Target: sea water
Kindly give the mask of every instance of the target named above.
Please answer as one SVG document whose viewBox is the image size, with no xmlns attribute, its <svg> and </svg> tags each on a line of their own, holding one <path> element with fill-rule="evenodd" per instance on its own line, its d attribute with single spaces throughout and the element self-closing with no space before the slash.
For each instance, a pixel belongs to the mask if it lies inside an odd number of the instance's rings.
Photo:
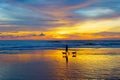
<svg viewBox="0 0 120 80">
<path fill-rule="evenodd" d="M 66 44 L 70 47 L 68 48 L 120 48 L 120 40 L 0 40 L 0 50 L 32 50 L 47 49 L 55 49 L 64 48 Z"/>
</svg>

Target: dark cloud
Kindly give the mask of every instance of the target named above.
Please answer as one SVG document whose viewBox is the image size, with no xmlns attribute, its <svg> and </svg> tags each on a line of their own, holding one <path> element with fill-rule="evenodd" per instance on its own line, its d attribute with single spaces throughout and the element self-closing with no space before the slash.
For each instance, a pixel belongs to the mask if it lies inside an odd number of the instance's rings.
<svg viewBox="0 0 120 80">
<path fill-rule="evenodd" d="M 44 35 L 46 34 L 42 33 L 38 36 L 46 36 Z"/>
<path fill-rule="evenodd" d="M 93 35 L 97 35 L 106 36 L 119 36 L 120 38 L 120 32 L 99 32 L 101 33 L 96 33 Z"/>
</svg>

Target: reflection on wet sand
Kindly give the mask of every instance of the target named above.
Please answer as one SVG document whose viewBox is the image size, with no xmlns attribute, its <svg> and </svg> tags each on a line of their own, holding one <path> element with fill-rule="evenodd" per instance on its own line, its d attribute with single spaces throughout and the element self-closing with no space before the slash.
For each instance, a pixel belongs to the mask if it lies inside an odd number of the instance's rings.
<svg viewBox="0 0 120 80">
<path fill-rule="evenodd" d="M 65 58 L 66 62 L 66 64 L 68 64 L 69 58 L 69 56 L 76 57 L 76 52 L 72 52 L 72 54 L 71 54 L 68 52 L 62 52 L 63 54 L 63 58 Z"/>
<path fill-rule="evenodd" d="M 75 51 L 73 50 L 69 52 L 70 54 L 66 56 L 60 52 L 62 52 L 65 50 L 38 50 L 30 52 L 19 54 L 0 54 L 0 80 L 88 80 L 99 79 L 108 80 L 112 79 L 119 80 L 120 78 L 120 60 L 120 55 L 118 55 L 120 53 L 119 50 L 115 49 L 101 49 L 102 51 L 94 49 L 90 50 L 92 49 L 81 49 L 81 51 L 77 51 L 76 57 L 74 57 L 72 56 L 76 54 L 71 53 Z M 95 50 L 93 51 L 97 53 L 95 54 L 102 52 L 101 55 L 94 55 L 87 52 L 92 52 L 90 51 Z M 107 54 L 106 50 L 107 51 L 112 51 L 112 55 L 104 55 L 104 53 Z M 84 52 L 85 55 L 82 54 L 81 56 L 81 52 Z M 113 55 L 113 51 L 116 55 Z M 88 55 L 85 54 L 90 54 Z M 67 62 L 67 66 L 66 64 Z"/>
<path fill-rule="evenodd" d="M 70 54 L 68 47 L 68 45 L 66 45 L 65 50 L 66 51 L 61 53 L 63 53 L 63 58 L 67 59 L 66 60 L 66 64 L 68 64 L 68 62 Z M 74 52 L 76 51 L 72 52 L 72 57 L 76 57 L 76 52 Z"/>
</svg>

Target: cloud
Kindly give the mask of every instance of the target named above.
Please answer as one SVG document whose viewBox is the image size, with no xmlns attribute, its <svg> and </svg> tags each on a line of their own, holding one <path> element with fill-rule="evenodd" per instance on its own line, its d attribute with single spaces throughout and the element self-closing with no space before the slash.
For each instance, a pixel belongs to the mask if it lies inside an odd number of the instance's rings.
<svg viewBox="0 0 120 80">
<path fill-rule="evenodd" d="M 14 20 L 12 21 L 21 20 L 22 20 L 26 18 L 32 18 L 30 19 L 37 17 L 35 18 L 39 17 L 40 19 L 40 15 L 35 13 L 32 11 L 25 8 L 24 8 L 17 6 L 12 5 L 7 3 L 0 3 L 0 16 L 6 19 L 2 20 L 5 21 Z M 41 18 L 44 16 L 41 14 L 42 15 Z M 33 16 L 33 14 L 34 14 L 34 15 Z M 0 18 L 0 20 L 1 20 L 1 19 Z"/>
<path fill-rule="evenodd" d="M 46 36 L 44 35 L 46 34 L 42 33 L 38 36 Z"/>
<path fill-rule="evenodd" d="M 105 39 L 109 40 L 110 39 L 114 39 L 115 41 L 115 39 L 119 40 L 120 38 L 120 32 L 101 32 L 93 34 L 93 36 L 101 36 L 103 37 L 99 39 Z"/>
<path fill-rule="evenodd" d="M 107 8 L 91 8 L 93 9 L 89 8 L 88 9 L 84 9 L 75 11 L 77 13 L 82 16 L 87 17 L 92 17 L 90 18 L 94 17 L 92 18 L 97 17 L 107 16 L 112 14 L 116 12 L 115 11 L 111 9 Z"/>
<path fill-rule="evenodd" d="M 88 6 L 100 0 L 83 0 L 85 1 L 81 0 L 73 0 L 75 1 L 71 0 L 72 1 L 68 0 L 62 0 L 58 1 L 54 0 L 48 1 L 50 0 L 33 0 L 35 1 L 29 0 L 4 0 L 8 3 L 0 3 L 6 8 L 8 8 L 6 9 L 11 11 L 7 11 L 2 14 L 7 13 L 6 15 L 8 15 L 9 13 L 10 18 L 8 17 L 5 18 L 12 19 L 17 19 L 21 21 L 18 21 L 14 20 L 14 22 L 9 22 L 14 24 L 15 24 L 15 23 L 19 25 L 21 24 L 22 25 L 33 25 L 37 24 L 41 27 L 48 25 L 51 26 L 58 24 L 59 27 L 59 22 L 60 21 L 61 22 L 63 23 L 60 24 L 64 24 L 66 25 L 70 24 L 74 24 L 76 20 L 80 20 L 77 17 L 77 16 L 73 14 L 72 10 L 74 9 Z M 58 21 L 53 21 L 52 23 L 53 23 L 52 25 L 49 23 L 45 21 L 50 20 L 57 20 L 55 19 L 60 20 Z M 76 16 L 74 19 L 74 21 L 72 17 L 69 16 Z M 42 23 L 43 24 L 40 24 L 41 20 L 43 20 Z M 66 23 L 63 22 L 61 21 L 64 20 L 65 20 Z M 5 5 L 7 6 L 4 6 Z"/>
<path fill-rule="evenodd" d="M 0 3 L 0 21 L 7 22 L 9 23 L 7 24 L 11 23 L 15 24 L 15 23 L 19 25 L 19 24 L 23 25 L 21 24 L 25 25 L 23 24 L 28 24 L 28 25 L 33 23 L 34 24 L 38 24 L 38 21 L 45 21 L 43 22 L 48 21 L 54 21 L 52 20 L 44 14 L 39 14 L 32 11 L 32 10 L 17 6 L 6 3 Z"/>
<path fill-rule="evenodd" d="M 94 34 L 95 35 L 108 36 L 119 36 L 120 38 L 120 32 L 102 32 Z"/>
<path fill-rule="evenodd" d="M 101 19 L 89 20 L 82 24 L 75 25 L 79 27 L 78 28 L 77 30 L 80 32 L 86 32 L 90 33 L 88 32 L 93 33 L 99 32 L 108 31 L 113 28 L 115 28 L 119 26 L 120 18 L 120 17 L 116 18 L 112 18 L 106 19 Z"/>
<path fill-rule="evenodd" d="M 18 32 L 1 32 L 0 37 L 0 39 L 19 39 L 20 41 L 20 39 L 24 40 L 25 39 L 29 39 L 34 40 L 32 39 L 36 40 L 34 39 L 38 40 L 43 39 L 65 39 L 76 40 L 74 39 L 79 40 L 85 40 L 100 39 L 104 39 L 102 40 L 107 39 L 119 39 L 120 37 L 120 32 L 105 32 L 91 33 L 71 33 L 73 34 L 67 33 L 62 34 L 54 33 L 56 34 L 52 33 L 48 33 L 50 32 L 44 34 L 44 33 L 39 34 L 41 33 L 39 32 L 28 32 L 20 31 Z M 48 35 L 45 35 L 46 34 Z"/>
<path fill-rule="evenodd" d="M 44 33 L 41 33 L 39 31 L 38 32 L 35 32 L 35 31 L 16 31 L 16 32 L 1 32 L 0 36 L 1 38 L 11 38 L 12 39 L 13 38 L 13 39 L 20 39 L 20 38 L 32 38 L 32 37 L 41 37 L 41 36 L 47 36 Z M 40 33 L 40 34 L 39 33 Z"/>
<path fill-rule="evenodd" d="M 58 27 L 54 30 L 61 34 L 62 33 L 70 33 L 70 34 L 78 32 L 79 33 L 95 33 L 107 31 L 107 32 L 110 31 L 116 32 L 120 32 L 120 26 L 119 28 L 120 21 L 120 17 L 116 18 L 118 17 L 114 18 L 104 19 L 97 19 L 91 20 L 89 19 L 82 22 L 80 22 L 71 27 L 69 26 L 65 26 L 64 28 L 62 27 Z"/>
<path fill-rule="evenodd" d="M 120 21 L 119 16 L 120 18 L 120 13 L 119 8 L 120 10 L 120 4 L 119 6 L 120 1 L 118 0 L 0 0 L 0 31 L 2 32 L 9 31 L 7 32 L 14 31 L 25 31 L 23 32 L 30 31 L 49 32 L 50 34 L 50 32 L 54 33 L 53 35 L 57 34 L 55 33 L 60 33 L 72 34 L 68 37 L 73 36 L 78 36 L 76 35 L 71 35 L 75 33 L 75 32 L 82 33 L 94 33 L 106 31 L 115 31 L 119 32 L 119 25 Z M 32 34 L 26 35 L 29 36 L 34 36 L 34 33 L 30 33 Z M 38 34 L 36 35 L 40 37 L 40 35 Z M 45 35 L 46 36 L 49 34 Z"/>
</svg>

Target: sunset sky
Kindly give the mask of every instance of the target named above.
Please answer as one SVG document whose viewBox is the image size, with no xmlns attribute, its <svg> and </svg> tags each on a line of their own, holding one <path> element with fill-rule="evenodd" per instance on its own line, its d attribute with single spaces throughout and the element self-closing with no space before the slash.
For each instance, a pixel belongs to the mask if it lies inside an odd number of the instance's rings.
<svg viewBox="0 0 120 80">
<path fill-rule="evenodd" d="M 0 0 L 0 40 L 45 40 L 43 39 L 50 40 L 66 40 L 91 40 L 98 39 L 96 40 L 103 39 L 107 40 L 112 39 L 120 39 L 120 0 Z"/>
</svg>

